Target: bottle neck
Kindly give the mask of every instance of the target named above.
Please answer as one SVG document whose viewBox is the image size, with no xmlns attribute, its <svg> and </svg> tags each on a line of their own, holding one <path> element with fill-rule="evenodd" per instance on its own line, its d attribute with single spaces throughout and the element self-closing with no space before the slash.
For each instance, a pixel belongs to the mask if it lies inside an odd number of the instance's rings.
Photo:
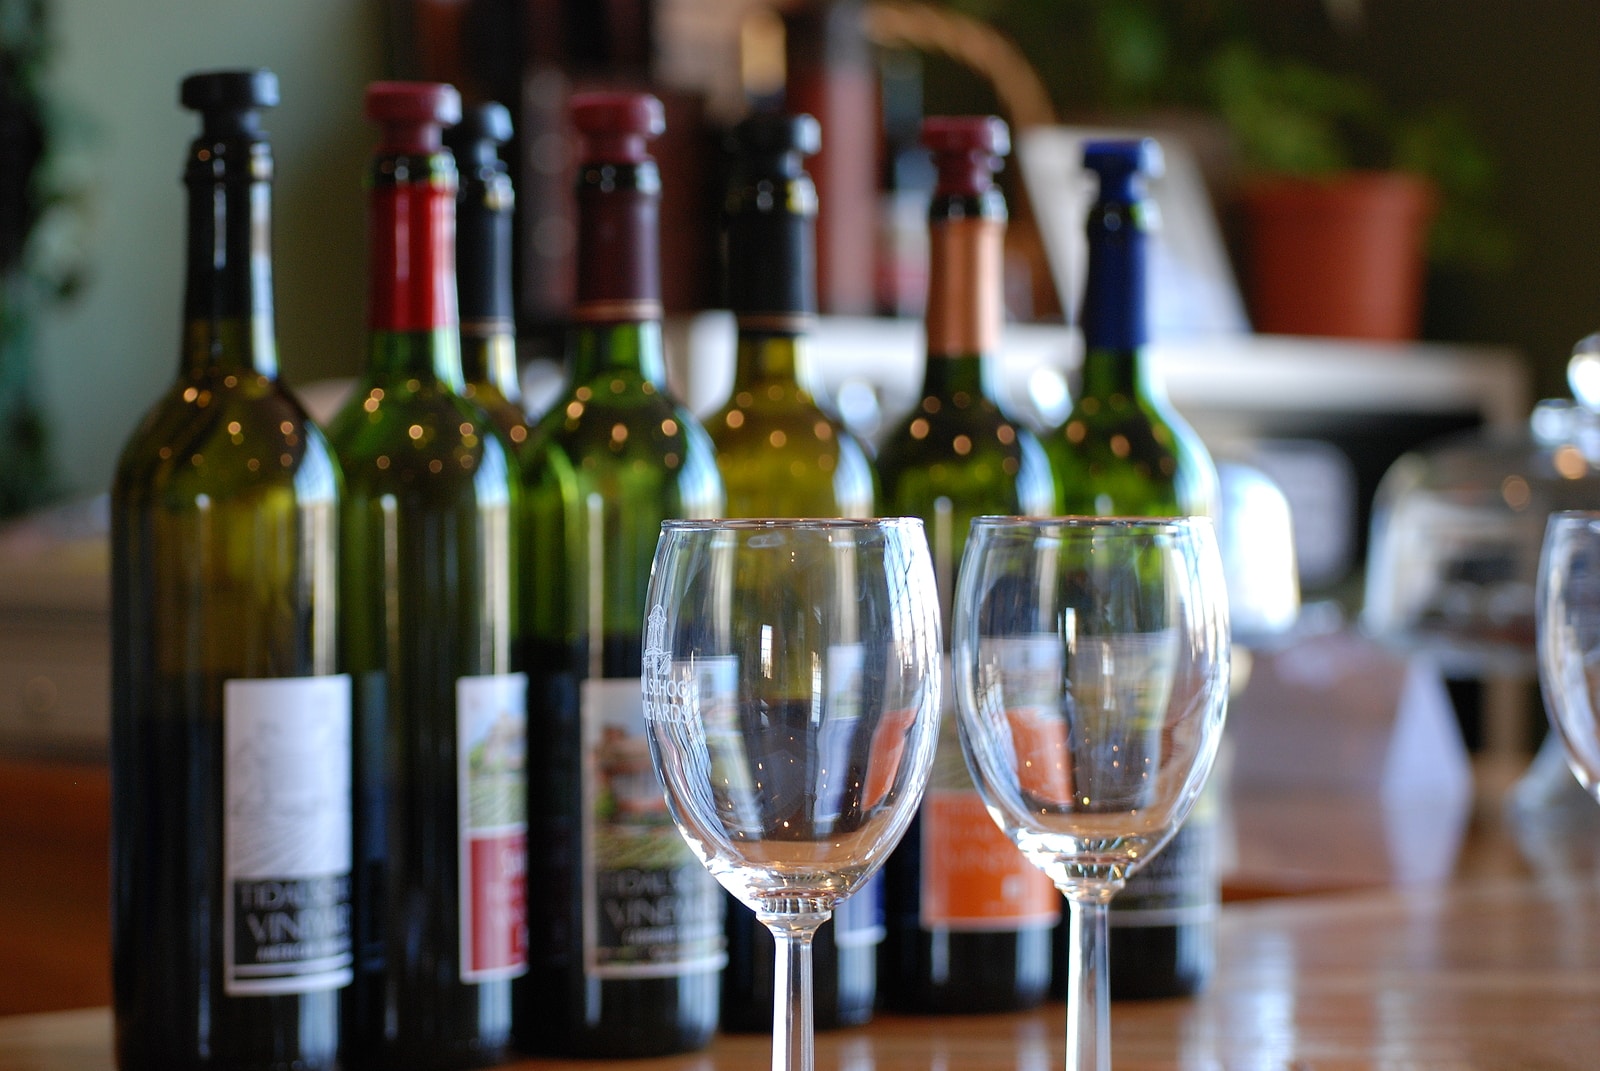
<svg viewBox="0 0 1600 1071">
<path fill-rule="evenodd" d="M 962 380 L 959 389 L 980 389 L 980 382 L 965 383 L 976 375 L 981 359 L 998 352 L 1002 320 L 1002 266 L 1005 220 L 1004 205 L 998 191 L 992 189 L 979 196 L 935 196 L 929 216 L 930 268 L 927 311 L 925 316 L 926 350 L 925 394 L 936 394 L 953 379 Z"/>
<path fill-rule="evenodd" d="M 369 205 L 369 276 L 368 321 L 373 371 L 385 374 L 435 378 L 458 390 L 462 383 L 454 257 L 456 176 L 453 160 L 446 152 L 426 155 L 379 155 L 373 163 Z"/>
<path fill-rule="evenodd" d="M 1096 396 L 1121 393 L 1148 395 L 1150 387 L 1144 351 L 1148 341 L 1147 305 L 1147 233 L 1142 203 L 1102 202 L 1094 204 L 1088 219 L 1088 269 L 1081 319 L 1084 347 L 1082 394 Z"/>
<path fill-rule="evenodd" d="M 456 219 L 456 279 L 461 330 L 465 338 L 490 338 L 514 336 L 514 316 L 512 278 L 512 210 L 514 201 L 510 177 L 501 171 L 483 170 L 462 184 Z"/>
<path fill-rule="evenodd" d="M 660 178 L 656 163 L 648 160 L 639 164 L 591 163 L 581 169 L 577 188 L 578 226 L 576 301 L 572 317 L 579 323 L 596 325 L 659 320 L 662 314 L 659 257 L 659 220 Z"/>
<path fill-rule="evenodd" d="M 182 373 L 191 377 L 218 370 L 275 377 L 277 373 L 270 243 L 272 157 L 265 141 L 234 139 L 212 142 L 204 138 L 194 143 L 184 177 L 188 192 L 188 244 L 184 309 L 185 333 Z"/>
<path fill-rule="evenodd" d="M 642 378 L 664 393 L 666 389 L 666 366 L 662 331 L 659 319 L 605 323 L 579 323 L 573 328 L 570 353 L 573 384 L 584 384 L 611 374 Z"/>
<path fill-rule="evenodd" d="M 817 310 L 815 234 L 816 192 L 811 180 L 802 173 L 794 177 L 765 177 L 748 181 L 731 192 L 726 232 L 728 304 L 743 326 L 799 332 Z"/>
<path fill-rule="evenodd" d="M 463 378 L 466 384 L 478 384 L 490 386 L 509 402 L 519 402 L 521 397 L 520 382 L 517 371 L 515 341 L 507 321 L 502 331 L 500 322 L 495 322 L 495 330 L 483 331 L 475 330 L 475 325 L 464 321 L 461 329 L 460 358 Z"/>
<path fill-rule="evenodd" d="M 736 341 L 733 390 L 735 394 L 763 387 L 779 385 L 797 391 L 802 398 L 810 398 L 809 391 L 800 383 L 799 362 L 805 343 L 805 335 L 795 330 L 776 330 L 741 319 Z"/>
</svg>

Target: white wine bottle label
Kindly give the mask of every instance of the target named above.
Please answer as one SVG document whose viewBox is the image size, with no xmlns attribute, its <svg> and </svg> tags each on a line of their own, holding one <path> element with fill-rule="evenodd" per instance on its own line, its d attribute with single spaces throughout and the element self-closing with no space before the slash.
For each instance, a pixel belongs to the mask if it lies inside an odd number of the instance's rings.
<svg viewBox="0 0 1600 1071">
<path fill-rule="evenodd" d="M 224 992 L 234 996 L 293 994 L 343 987 L 352 979 L 350 875 L 352 858 L 351 763 L 351 687 L 348 675 L 229 681 L 224 683 L 223 738 L 224 848 Z"/>
<path fill-rule="evenodd" d="M 663 791 L 652 764 L 646 736 L 642 682 L 639 678 L 590 679 L 582 681 L 580 698 L 584 753 L 583 776 L 583 938 L 586 974 L 596 978 L 668 977 L 720 969 L 725 961 L 722 894 L 714 879 L 690 850 L 671 818 Z M 701 689 L 715 692 L 715 680 L 700 680 Z"/>
<path fill-rule="evenodd" d="M 527 971 L 526 876 L 526 677 L 521 673 L 467 677 L 457 680 L 457 734 L 461 963 L 461 980 L 471 983 L 516 977 Z"/>
<path fill-rule="evenodd" d="M 996 931 L 1051 927 L 1059 921 L 1062 898 L 1047 875 L 1033 865 L 993 820 L 967 769 L 960 743 L 949 657 L 943 661 L 944 684 L 939 739 L 933 771 L 920 809 L 920 925 L 925 930 Z M 1045 644 L 1042 656 L 1047 665 L 1053 648 Z"/>
</svg>

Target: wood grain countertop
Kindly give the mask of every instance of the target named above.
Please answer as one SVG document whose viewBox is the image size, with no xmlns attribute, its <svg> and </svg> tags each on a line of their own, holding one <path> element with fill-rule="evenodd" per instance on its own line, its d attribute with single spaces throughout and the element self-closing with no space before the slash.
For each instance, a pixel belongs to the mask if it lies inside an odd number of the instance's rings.
<svg viewBox="0 0 1600 1071">
<path fill-rule="evenodd" d="M 1192 999 L 1113 1005 L 1115 1065 L 1119 1070 L 1346 1071 L 1357 1068 L 1510 1071 L 1558 1071 L 1594 1068 L 1600 1058 L 1600 884 L 1588 877 L 1484 879 L 1444 886 L 1305 896 L 1229 905 L 1220 922 L 1218 972 L 1206 994 Z M 1062 1065 L 1063 1012 L 1058 1003 L 1025 1014 L 975 1017 L 881 1017 L 867 1027 L 819 1035 L 818 1066 L 821 1071 L 906 1071 L 950 1068 L 965 1071 L 1042 1071 Z M 110 1014 L 105 1008 L 0 1018 L 0 1069 L 7 1071 L 110 1071 Z M 768 1042 L 760 1037 L 720 1038 L 708 1052 L 636 1063 L 653 1071 L 727 1071 L 768 1067 Z M 615 1067 L 617 1062 L 527 1061 L 510 1066 L 523 1071 Z"/>
</svg>

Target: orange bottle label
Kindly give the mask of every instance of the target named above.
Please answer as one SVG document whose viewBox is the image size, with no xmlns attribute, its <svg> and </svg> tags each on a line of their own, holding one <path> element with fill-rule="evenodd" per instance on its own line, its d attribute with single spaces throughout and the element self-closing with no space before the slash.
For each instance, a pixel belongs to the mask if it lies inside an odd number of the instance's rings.
<svg viewBox="0 0 1600 1071">
<path fill-rule="evenodd" d="M 1035 867 L 996 825 L 976 790 L 930 791 L 924 798 L 921 813 L 922 847 L 921 924 L 926 929 L 995 930 L 1054 925 L 1059 920 L 1062 897 L 1047 876 Z"/>
</svg>

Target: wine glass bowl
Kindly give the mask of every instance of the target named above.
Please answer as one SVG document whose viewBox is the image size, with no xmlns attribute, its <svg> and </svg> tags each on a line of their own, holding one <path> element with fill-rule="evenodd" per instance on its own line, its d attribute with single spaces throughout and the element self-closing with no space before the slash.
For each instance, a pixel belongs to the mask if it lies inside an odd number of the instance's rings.
<svg viewBox="0 0 1600 1071">
<path fill-rule="evenodd" d="M 786 941 L 805 945 L 838 901 L 852 894 L 878 870 L 912 819 L 929 775 L 937 736 L 941 644 L 934 574 L 921 522 L 911 517 L 876 520 L 671 521 L 664 523 L 651 574 L 644 634 L 643 682 L 647 737 L 674 819 L 693 851 L 726 889 L 754 910 L 779 941 L 779 975 L 785 972 Z M 787 995 L 779 984 L 775 1045 L 782 1046 Z M 796 991 L 808 1018 L 801 1030 L 809 1039 L 809 993 Z"/>
<path fill-rule="evenodd" d="M 1131 874 L 1146 863 L 1175 833 L 1204 787 L 1220 739 L 1227 693 L 1229 649 L 1225 583 L 1212 525 L 1208 519 L 1016 518 L 983 517 L 974 521 L 961 568 L 953 631 L 953 667 L 962 746 L 975 782 L 997 824 L 1066 895 L 1072 910 L 1073 946 L 1068 981 L 1069 1069 L 1108 1067 L 1105 973 L 1105 906 Z"/>
<path fill-rule="evenodd" d="M 1540 681 L 1550 722 L 1562 741 L 1571 770 L 1587 792 L 1600 800 L 1600 512 L 1566 511 L 1550 515 L 1542 548 L 1536 592 L 1536 631 Z"/>
</svg>

